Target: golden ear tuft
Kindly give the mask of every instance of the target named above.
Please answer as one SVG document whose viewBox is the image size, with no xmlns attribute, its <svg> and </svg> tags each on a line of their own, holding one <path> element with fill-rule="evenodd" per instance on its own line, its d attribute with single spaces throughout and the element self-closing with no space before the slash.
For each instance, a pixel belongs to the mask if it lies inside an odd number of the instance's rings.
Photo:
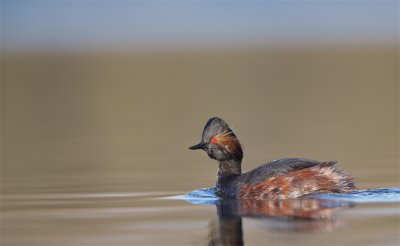
<svg viewBox="0 0 400 246">
<path fill-rule="evenodd" d="M 225 149 L 229 152 L 233 154 L 237 154 L 240 150 L 241 152 L 241 147 L 239 141 L 230 129 L 229 130 L 225 130 L 222 132 L 213 137 L 212 140 L 216 141 L 216 143 Z"/>
</svg>

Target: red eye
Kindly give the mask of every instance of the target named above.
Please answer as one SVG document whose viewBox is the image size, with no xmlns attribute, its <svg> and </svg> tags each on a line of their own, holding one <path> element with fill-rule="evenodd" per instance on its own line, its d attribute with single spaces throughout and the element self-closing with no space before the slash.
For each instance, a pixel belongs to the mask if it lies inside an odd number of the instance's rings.
<svg viewBox="0 0 400 246">
<path fill-rule="evenodd" d="M 217 139 L 214 137 L 213 136 L 210 140 L 211 143 L 217 143 Z"/>
</svg>

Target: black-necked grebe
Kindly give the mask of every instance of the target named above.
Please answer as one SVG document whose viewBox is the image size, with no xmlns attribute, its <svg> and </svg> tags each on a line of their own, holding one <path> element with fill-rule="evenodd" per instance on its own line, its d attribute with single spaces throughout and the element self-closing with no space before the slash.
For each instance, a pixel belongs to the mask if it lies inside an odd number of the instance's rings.
<svg viewBox="0 0 400 246">
<path fill-rule="evenodd" d="M 314 193 L 323 193 L 332 192 L 336 193 L 349 192 L 356 189 L 351 175 L 335 167 L 336 161 L 332 161 L 322 162 L 304 158 L 287 158 L 273 161 L 262 165 L 246 173 L 242 174 L 241 167 L 241 162 L 243 157 L 243 153 L 241 145 L 238 139 L 226 122 L 218 117 L 215 117 L 208 120 L 204 128 L 201 142 L 188 148 L 193 150 L 200 149 L 205 151 L 211 159 L 217 160 L 219 164 L 216 186 L 218 195 L 222 197 L 245 199 L 276 199 L 295 198 Z"/>
</svg>

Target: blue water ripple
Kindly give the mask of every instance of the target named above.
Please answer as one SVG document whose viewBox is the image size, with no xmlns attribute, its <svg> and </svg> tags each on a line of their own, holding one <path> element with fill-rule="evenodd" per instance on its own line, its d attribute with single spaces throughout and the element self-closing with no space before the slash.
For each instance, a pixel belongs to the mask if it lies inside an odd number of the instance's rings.
<svg viewBox="0 0 400 246">
<path fill-rule="evenodd" d="M 309 198 L 324 199 L 332 201 L 337 200 L 338 202 L 343 201 L 355 203 L 392 202 L 400 202 L 400 187 L 389 187 L 387 188 L 381 188 L 371 189 L 357 190 L 352 192 L 344 193 L 326 193 L 314 194 L 307 197 Z M 178 199 L 182 199 L 194 204 L 215 204 L 215 202 L 221 198 L 217 196 L 215 186 L 210 188 L 205 188 L 197 189 L 184 195 L 175 197 Z"/>
<path fill-rule="evenodd" d="M 400 187 L 391 187 L 389 188 L 383 188 L 371 189 L 357 190 L 352 192 L 346 193 L 331 193 L 317 194 L 310 197 L 316 198 L 340 200 L 358 203 L 384 202 L 400 202 Z"/>
</svg>

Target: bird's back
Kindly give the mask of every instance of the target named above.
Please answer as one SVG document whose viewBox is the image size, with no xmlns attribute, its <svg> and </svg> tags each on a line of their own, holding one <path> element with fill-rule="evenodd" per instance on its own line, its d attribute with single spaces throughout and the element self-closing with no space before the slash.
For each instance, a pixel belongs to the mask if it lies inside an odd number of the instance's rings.
<svg viewBox="0 0 400 246">
<path fill-rule="evenodd" d="M 226 190 L 232 193 L 226 195 L 244 199 L 257 199 L 296 198 L 313 193 L 332 192 L 348 192 L 354 190 L 353 177 L 349 174 L 335 167 L 336 161 L 323 162 L 302 158 L 286 158 L 267 163 L 239 176 L 235 180 L 231 180 L 230 184 L 225 184 L 225 186 L 232 186 Z"/>
</svg>

